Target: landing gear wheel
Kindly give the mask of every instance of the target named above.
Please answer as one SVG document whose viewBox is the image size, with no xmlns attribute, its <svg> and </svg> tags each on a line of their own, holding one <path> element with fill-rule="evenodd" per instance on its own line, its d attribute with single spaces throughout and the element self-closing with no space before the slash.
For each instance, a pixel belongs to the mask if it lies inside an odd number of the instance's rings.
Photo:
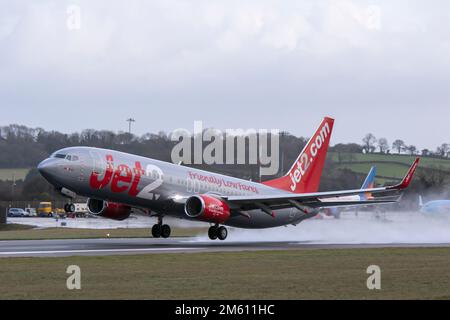
<svg viewBox="0 0 450 320">
<path fill-rule="evenodd" d="M 218 239 L 223 241 L 224 240 L 227 238 L 228 232 L 226 228 L 222 226 L 217 229 L 217 235 Z"/>
<path fill-rule="evenodd" d="M 162 228 L 160 224 L 155 224 L 152 228 L 152 236 L 155 238 L 160 238 L 162 234 Z"/>
<path fill-rule="evenodd" d="M 70 203 L 66 204 L 64 206 L 64 211 L 67 213 L 74 213 L 76 209 L 74 204 Z"/>
<path fill-rule="evenodd" d="M 211 240 L 216 240 L 218 237 L 218 228 L 215 226 L 211 226 L 208 231 L 208 235 Z"/>
<path fill-rule="evenodd" d="M 169 225 L 164 224 L 164 225 L 161 226 L 161 237 L 164 238 L 169 238 L 171 233 L 171 229 Z"/>
</svg>

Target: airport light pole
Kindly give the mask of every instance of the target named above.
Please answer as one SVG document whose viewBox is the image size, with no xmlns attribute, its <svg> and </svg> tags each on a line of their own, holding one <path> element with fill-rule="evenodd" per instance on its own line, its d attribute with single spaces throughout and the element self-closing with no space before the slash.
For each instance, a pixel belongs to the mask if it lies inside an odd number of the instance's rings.
<svg viewBox="0 0 450 320">
<path fill-rule="evenodd" d="M 16 182 L 15 172 L 13 172 L 12 177 L 12 182 L 11 199 L 11 205 L 14 205 L 15 192 Z"/>
<path fill-rule="evenodd" d="M 132 118 L 130 118 L 126 120 L 129 124 L 129 133 L 131 136 L 131 127 L 133 122 L 136 122 L 136 120 Z"/>
</svg>

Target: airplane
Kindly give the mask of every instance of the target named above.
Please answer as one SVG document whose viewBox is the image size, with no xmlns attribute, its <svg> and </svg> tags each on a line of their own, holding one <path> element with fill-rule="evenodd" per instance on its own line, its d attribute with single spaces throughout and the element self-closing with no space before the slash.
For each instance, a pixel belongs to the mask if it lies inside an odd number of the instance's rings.
<svg viewBox="0 0 450 320">
<path fill-rule="evenodd" d="M 376 171 L 376 166 L 372 166 L 361 187 L 361 190 L 369 189 L 375 187 L 375 180 L 377 169 Z M 323 212 L 326 216 L 333 217 L 339 220 L 341 212 L 349 209 L 350 208 L 334 207 L 324 208 Z M 349 196 L 344 198 L 347 200 L 362 200 L 360 201 L 366 200 L 375 199 L 371 193 L 360 193 L 359 195 Z"/>
<path fill-rule="evenodd" d="M 296 225 L 306 219 L 316 216 L 322 208 L 332 207 L 365 206 L 374 204 L 395 202 L 399 199 L 386 198 L 362 200 L 344 198 L 367 193 L 395 196 L 409 186 L 420 159 L 416 159 L 402 181 L 398 185 L 384 187 L 352 190 L 318 192 L 321 177 L 335 119 L 325 117 L 316 131 L 287 173 L 279 178 L 259 183 L 139 156 L 112 150 L 87 147 L 72 147 L 59 150 L 38 165 L 39 172 L 62 194 L 69 198 L 64 210 L 71 213 L 75 207 L 70 201 L 78 195 L 88 198 L 87 205 L 91 214 L 111 219 L 120 220 L 128 219 L 133 208 L 147 210 L 150 216 L 157 218 L 157 223 L 152 226 L 152 235 L 156 238 L 170 238 L 171 230 L 169 225 L 163 223 L 163 218 L 167 216 L 210 223 L 208 235 L 211 240 L 226 240 L 228 233 L 226 226 L 252 229 Z"/>
<path fill-rule="evenodd" d="M 428 202 L 424 204 L 423 201 L 422 196 L 419 196 L 419 202 L 420 212 L 427 215 L 429 215 L 450 214 L 450 200 L 436 200 Z"/>
</svg>

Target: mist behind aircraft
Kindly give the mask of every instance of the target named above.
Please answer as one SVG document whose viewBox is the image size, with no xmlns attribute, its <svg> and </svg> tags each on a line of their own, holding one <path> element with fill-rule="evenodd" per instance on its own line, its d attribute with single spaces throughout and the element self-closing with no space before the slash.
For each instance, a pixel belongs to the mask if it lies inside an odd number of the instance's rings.
<svg viewBox="0 0 450 320">
<path fill-rule="evenodd" d="M 254 241 L 258 242 L 273 241 L 286 241 L 312 243 L 341 244 L 379 244 L 402 243 L 408 244 L 419 243 L 434 244 L 450 242 L 450 215 L 442 217 L 428 217 L 416 212 L 388 212 L 384 214 L 380 214 L 378 219 L 373 212 L 361 212 L 356 216 L 351 212 L 345 212 L 341 219 L 313 219 L 305 221 L 298 225 L 264 230 L 250 230 L 230 229 L 229 241 Z M 195 241 L 206 240 L 205 236 L 198 236 Z"/>
</svg>

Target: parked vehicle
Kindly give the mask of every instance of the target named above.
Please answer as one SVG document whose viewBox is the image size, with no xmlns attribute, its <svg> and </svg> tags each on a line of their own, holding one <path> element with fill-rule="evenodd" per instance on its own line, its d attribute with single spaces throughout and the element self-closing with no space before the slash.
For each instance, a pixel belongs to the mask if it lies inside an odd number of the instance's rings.
<svg viewBox="0 0 450 320">
<path fill-rule="evenodd" d="M 27 213 L 29 217 L 35 217 L 37 216 L 37 212 L 35 208 L 27 207 L 29 208 L 25 208 L 25 212 Z"/>
<path fill-rule="evenodd" d="M 67 214 L 65 210 L 60 208 L 55 208 L 54 210 L 54 214 L 53 216 L 61 218 L 66 218 L 67 216 Z"/>
<path fill-rule="evenodd" d="M 88 213 L 89 212 L 88 210 L 87 203 L 74 203 L 75 207 L 75 213 L 76 217 L 85 217 Z"/>
<path fill-rule="evenodd" d="M 53 212 L 52 203 L 50 202 L 40 202 L 37 211 L 39 216 L 42 217 L 51 217 L 53 216 Z"/>
<path fill-rule="evenodd" d="M 8 212 L 8 217 L 24 217 L 28 215 L 26 211 L 24 209 L 18 208 L 10 208 Z"/>
<path fill-rule="evenodd" d="M 66 204 L 65 206 L 65 210 L 67 213 L 67 217 L 72 218 L 80 218 L 85 217 L 87 216 L 89 212 L 88 208 L 87 203 L 72 203 L 70 204 Z"/>
</svg>

